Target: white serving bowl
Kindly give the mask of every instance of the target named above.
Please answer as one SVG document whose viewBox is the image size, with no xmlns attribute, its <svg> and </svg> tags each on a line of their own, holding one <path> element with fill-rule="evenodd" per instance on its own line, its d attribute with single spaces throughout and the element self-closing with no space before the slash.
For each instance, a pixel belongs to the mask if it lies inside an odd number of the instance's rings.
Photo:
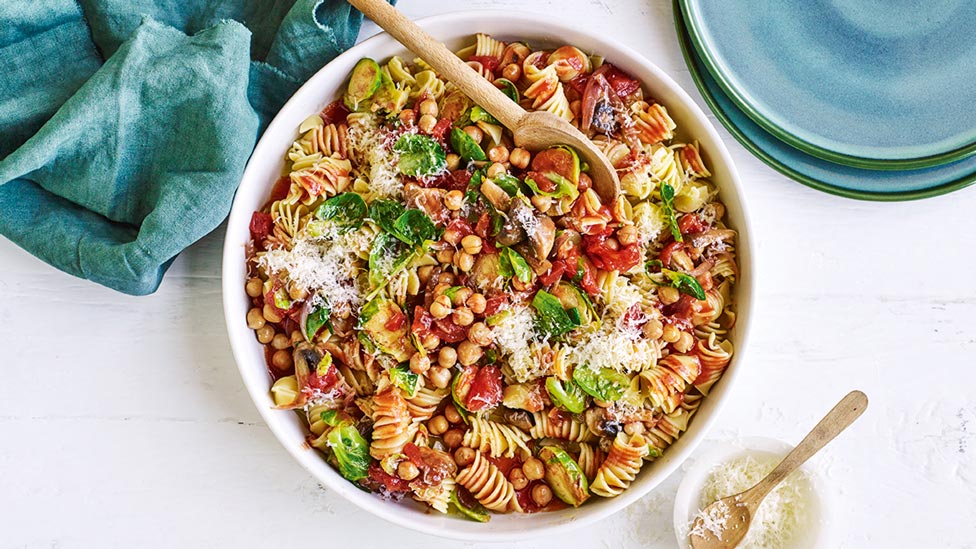
<svg viewBox="0 0 976 549">
<path fill-rule="evenodd" d="M 795 447 L 785 442 L 767 437 L 747 437 L 731 442 L 709 442 L 710 446 L 706 451 L 697 453 L 684 468 L 684 476 L 678 488 L 674 504 L 673 519 L 679 549 L 691 549 L 687 534 L 700 509 L 702 490 L 714 467 L 740 457 L 748 455 L 759 457 L 771 456 L 782 459 Z M 790 546 L 795 549 L 809 549 L 819 547 L 831 547 L 829 532 L 829 490 L 822 476 L 818 474 L 812 463 L 808 462 L 799 469 L 809 481 L 810 495 L 805 508 L 811 519 L 807 528 L 796 532 Z"/>
<path fill-rule="evenodd" d="M 407 59 L 416 57 L 389 36 L 383 33 L 362 42 L 321 69 L 287 102 L 260 139 L 247 166 L 228 221 L 223 260 L 224 309 L 231 346 L 245 384 L 265 422 L 288 451 L 327 488 L 335 491 L 357 506 L 391 522 L 429 534 L 474 541 L 500 541 L 524 539 L 567 530 L 602 520 L 647 494 L 683 462 L 702 439 L 715 419 L 742 367 L 750 318 L 754 281 L 750 233 L 740 182 L 729 154 L 718 133 L 688 94 L 660 69 L 628 47 L 572 25 L 553 22 L 553 16 L 491 10 L 446 14 L 417 21 L 429 32 L 455 50 L 471 42 L 476 32 L 485 32 L 506 40 L 523 40 L 537 46 L 554 47 L 568 43 L 599 54 L 642 81 L 646 91 L 665 105 L 678 125 L 681 139 L 697 139 L 726 206 L 730 225 L 739 231 L 737 247 L 741 273 L 736 295 L 739 321 L 731 337 L 737 351 L 726 373 L 703 403 L 687 432 L 655 462 L 647 465 L 630 488 L 614 499 L 593 498 L 578 509 L 528 515 L 495 515 L 488 525 L 430 512 L 415 502 L 390 503 L 356 488 L 326 463 L 322 456 L 305 445 L 306 427 L 296 413 L 273 410 L 263 350 L 244 320 L 250 304 L 243 289 L 245 278 L 245 244 L 249 238 L 248 226 L 252 212 L 262 207 L 283 167 L 285 154 L 297 135 L 297 127 L 311 114 L 319 111 L 338 97 L 353 66 L 362 56 L 382 60 L 398 54 Z"/>
</svg>

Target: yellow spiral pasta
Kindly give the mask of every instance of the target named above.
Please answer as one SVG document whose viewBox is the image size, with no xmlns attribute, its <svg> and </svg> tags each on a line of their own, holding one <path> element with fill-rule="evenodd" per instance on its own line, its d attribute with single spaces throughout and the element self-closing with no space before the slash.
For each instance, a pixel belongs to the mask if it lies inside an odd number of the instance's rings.
<svg viewBox="0 0 976 549">
<path fill-rule="evenodd" d="M 430 507 L 442 513 L 448 513 L 451 495 L 454 490 L 457 483 L 453 477 L 447 476 L 440 482 L 436 484 L 427 486 L 419 485 L 415 486 L 411 485 L 414 500 L 428 504 Z"/>
<path fill-rule="evenodd" d="M 656 103 L 652 105 L 640 100 L 631 106 L 631 115 L 640 140 L 646 144 L 654 144 L 669 140 L 674 136 L 673 132 L 676 127 L 675 122 L 671 119 L 663 105 Z"/>
<path fill-rule="evenodd" d="M 449 388 L 440 389 L 424 387 L 418 390 L 414 397 L 406 399 L 406 405 L 414 423 L 420 423 L 426 421 L 432 417 L 443 400 L 449 393 Z"/>
<path fill-rule="evenodd" d="M 601 465 L 606 459 L 606 454 L 595 445 L 584 443 L 580 443 L 580 453 L 577 462 L 586 477 L 588 481 L 592 482 L 595 478 Z"/>
<path fill-rule="evenodd" d="M 605 460 L 600 466 L 590 486 L 591 492 L 602 497 L 615 497 L 627 489 L 636 477 L 643 463 L 643 459 L 648 453 L 647 443 L 642 435 L 638 434 L 629 436 L 621 431 L 616 437 Z"/>
<path fill-rule="evenodd" d="M 460 471 L 456 478 L 457 483 L 463 486 L 487 509 L 502 513 L 510 511 L 521 512 L 521 508 L 515 496 L 515 489 L 498 468 L 485 457 L 480 451 L 476 451 L 474 461 L 466 468 Z"/>
<path fill-rule="evenodd" d="M 399 389 L 392 387 L 373 396 L 372 401 L 373 408 L 372 413 L 373 425 L 372 440 L 370 444 L 370 455 L 374 458 L 380 460 L 392 454 L 400 453 L 405 445 L 412 440 L 416 430 L 416 426 L 413 422 L 405 401 Z"/>
<path fill-rule="evenodd" d="M 704 395 L 708 394 L 713 384 L 719 379 L 731 360 L 733 352 L 733 345 L 728 340 L 720 340 L 712 333 L 707 340 L 699 340 L 696 345 L 696 351 L 701 364 L 701 373 L 695 381 L 695 388 Z"/>
<path fill-rule="evenodd" d="M 467 447 L 476 449 L 493 457 L 515 457 L 517 450 L 520 455 L 528 455 L 532 453 L 526 443 L 530 440 L 530 436 L 517 427 L 475 417 L 471 417 L 468 431 L 464 435 L 462 444 Z"/>
<path fill-rule="evenodd" d="M 537 412 L 533 414 L 534 424 L 530 430 L 529 435 L 534 439 L 547 438 L 555 438 L 578 442 L 594 442 L 596 438 L 583 423 L 574 419 L 567 419 L 553 420 L 546 414 Z"/>
</svg>

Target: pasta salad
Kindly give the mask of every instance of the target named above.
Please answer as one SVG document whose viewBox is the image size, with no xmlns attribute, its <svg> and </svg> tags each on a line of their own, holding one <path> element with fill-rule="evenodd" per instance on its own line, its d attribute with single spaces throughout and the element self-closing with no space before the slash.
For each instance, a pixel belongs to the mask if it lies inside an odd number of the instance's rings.
<svg viewBox="0 0 976 549">
<path fill-rule="evenodd" d="M 480 34 L 458 56 L 526 109 L 547 111 L 574 124 L 594 141 L 620 173 L 621 195 L 607 202 L 594 191 L 586 166 L 569 146 L 531 152 L 514 146 L 508 130 L 419 59 L 359 60 L 342 97 L 303 122 L 287 156 L 285 174 L 273 185 L 267 205 L 251 217 L 246 290 L 252 305 L 245 320 L 265 347 L 273 401 L 279 409 L 297 411 L 308 421 L 308 440 L 347 480 L 389 499 L 410 497 L 437 510 L 487 522 L 491 512 L 536 512 L 581 505 L 590 497 L 614 497 L 627 489 L 645 463 L 658 458 L 686 428 L 701 402 L 729 364 L 734 348 L 726 336 L 734 324 L 735 233 L 723 223 L 725 213 L 696 142 L 680 142 L 667 108 L 646 95 L 639 81 L 600 57 L 567 45 L 549 51 Z"/>
</svg>

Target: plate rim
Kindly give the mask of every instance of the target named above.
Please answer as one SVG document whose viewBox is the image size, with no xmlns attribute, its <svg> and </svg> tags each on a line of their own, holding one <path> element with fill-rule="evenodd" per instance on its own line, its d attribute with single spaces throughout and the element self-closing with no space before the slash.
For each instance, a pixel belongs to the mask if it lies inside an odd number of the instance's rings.
<svg viewBox="0 0 976 549">
<path fill-rule="evenodd" d="M 687 68 L 699 92 L 711 111 L 726 130 L 750 153 L 771 168 L 797 182 L 809 187 L 832 195 L 861 200 L 879 202 L 895 202 L 917 200 L 939 196 L 963 189 L 976 182 L 976 172 L 949 182 L 929 188 L 907 191 L 898 191 L 887 193 L 850 189 L 829 183 L 803 174 L 790 167 L 783 162 L 769 155 L 738 128 L 718 105 L 711 92 L 703 82 L 701 74 L 691 58 L 693 45 L 684 21 L 684 15 L 679 5 L 684 0 L 672 0 L 674 23 L 678 42 Z"/>
<path fill-rule="evenodd" d="M 851 167 L 883 171 L 896 171 L 929 168 L 960 161 L 976 154 L 976 139 L 966 145 L 936 154 L 904 158 L 893 158 L 887 159 L 852 155 L 817 145 L 782 128 L 753 105 L 732 83 L 721 70 L 711 51 L 705 47 L 704 40 L 690 4 L 692 0 L 678 0 L 679 7 L 675 6 L 675 11 L 681 10 L 687 34 L 702 63 L 725 94 L 738 108 L 764 130 L 778 139 L 803 152 L 824 160 Z"/>
</svg>

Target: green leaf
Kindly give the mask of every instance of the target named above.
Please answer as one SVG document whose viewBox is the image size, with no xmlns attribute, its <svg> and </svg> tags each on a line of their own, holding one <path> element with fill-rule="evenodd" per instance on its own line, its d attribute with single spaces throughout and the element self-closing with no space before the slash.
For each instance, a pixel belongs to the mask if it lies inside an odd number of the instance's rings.
<svg viewBox="0 0 976 549">
<path fill-rule="evenodd" d="M 471 110 L 469 116 L 471 122 L 476 123 L 480 121 L 484 121 L 491 124 L 499 124 L 499 122 L 489 113 L 481 107 L 476 105 Z"/>
<path fill-rule="evenodd" d="M 574 322 L 569 313 L 565 310 L 557 297 L 541 289 L 536 293 L 530 305 L 537 311 L 536 320 L 538 328 L 541 332 L 551 337 L 558 337 L 574 329 L 579 326 L 579 321 Z"/>
<path fill-rule="evenodd" d="M 327 446 L 332 450 L 338 463 L 340 474 L 346 479 L 354 482 L 367 477 L 370 460 L 369 446 L 365 439 L 350 422 L 342 422 L 329 432 L 326 439 Z"/>
<path fill-rule="evenodd" d="M 443 292 L 449 299 L 453 300 L 456 293 L 465 286 L 452 286 Z"/>
<path fill-rule="evenodd" d="M 548 197 L 557 198 L 569 197 L 570 200 L 575 200 L 579 195 L 578 187 L 566 178 L 554 172 L 548 172 L 544 176 L 557 185 L 552 192 L 543 191 L 535 180 L 531 177 L 525 177 L 525 184 L 531 189 L 534 194 Z"/>
<path fill-rule="evenodd" d="M 425 241 L 438 239 L 439 234 L 438 229 L 431 219 L 422 211 L 418 209 L 410 209 L 402 213 L 394 223 L 392 234 L 406 244 L 416 246 L 421 246 Z"/>
<path fill-rule="evenodd" d="M 313 308 L 311 312 L 306 317 L 305 325 L 303 327 L 307 341 L 312 341 L 324 326 L 332 333 L 330 321 L 331 312 L 328 303 L 321 299 Z"/>
<path fill-rule="evenodd" d="M 452 127 L 450 137 L 450 143 L 455 152 L 460 156 L 462 160 L 469 161 L 467 160 L 483 161 L 487 160 L 487 156 L 479 144 L 465 132 L 461 129 L 456 127 Z"/>
<path fill-rule="evenodd" d="M 532 270 L 524 258 L 511 248 L 504 247 L 499 251 L 500 255 L 499 274 L 507 278 L 514 277 L 524 283 L 530 282 L 533 274 Z"/>
<path fill-rule="evenodd" d="M 674 200 L 675 192 L 673 187 L 666 182 L 662 182 L 660 190 L 662 201 L 664 215 L 673 237 L 675 241 L 680 242 L 684 240 L 679 228 L 674 207 Z"/>
<path fill-rule="evenodd" d="M 546 388 L 553 403 L 558 407 L 573 413 L 582 413 L 586 407 L 586 393 L 571 380 L 564 383 L 555 377 L 548 377 L 546 380 Z"/>
<path fill-rule="evenodd" d="M 408 364 L 401 364 L 395 367 L 389 369 L 389 373 L 390 379 L 394 386 L 398 387 L 403 390 L 407 397 L 411 398 L 415 396 L 419 388 L 420 380 L 420 376 L 410 370 Z"/>
<path fill-rule="evenodd" d="M 441 145 L 431 138 L 420 134 L 405 134 L 399 138 L 392 149 L 399 154 L 399 171 L 404 174 L 415 177 L 431 176 L 442 172 L 447 168 L 446 153 Z"/>
<path fill-rule="evenodd" d="M 457 487 L 450 495 L 450 501 L 460 513 L 469 518 L 478 522 L 484 523 L 490 521 L 490 515 L 486 509 L 472 497 L 473 503 L 470 507 L 461 502 L 457 494 Z"/>
<path fill-rule="evenodd" d="M 662 272 L 667 276 L 670 281 L 672 286 L 679 290 L 680 292 L 700 300 L 706 299 L 706 294 L 698 280 L 689 274 L 673 271 L 669 269 L 662 269 Z"/>
<path fill-rule="evenodd" d="M 406 267 L 412 255 L 411 251 L 393 235 L 386 233 L 380 233 L 373 242 L 368 260 L 369 278 L 370 288 L 377 288 L 384 284 L 390 278 Z"/>
<path fill-rule="evenodd" d="M 518 103 L 520 98 L 518 90 L 515 84 L 511 81 L 502 77 L 501 79 L 495 80 L 495 84 L 502 84 L 501 89 L 513 102 Z"/>
<path fill-rule="evenodd" d="M 346 192 L 333 197 L 325 201 L 315 212 L 315 217 L 320 220 L 330 221 L 343 232 L 360 228 L 362 225 L 367 212 L 367 207 L 364 200 L 357 192 Z"/>
<path fill-rule="evenodd" d="M 339 424 L 341 417 L 338 410 L 326 410 L 320 413 L 320 417 L 323 422 L 328 425 L 333 427 Z"/>
<path fill-rule="evenodd" d="M 383 199 L 376 199 L 369 205 L 368 216 L 374 223 L 386 232 L 394 232 L 393 228 L 395 221 L 405 212 L 405 207 L 401 202 Z"/>
<path fill-rule="evenodd" d="M 664 268 L 663 261 L 656 259 L 650 260 L 645 263 L 645 271 L 648 273 L 653 274 L 660 271 Z"/>
<path fill-rule="evenodd" d="M 604 401 L 612 402 L 622 397 L 630 383 L 630 378 L 623 374 L 609 368 L 602 368 L 598 370 L 592 369 L 585 365 L 575 367 L 573 374 L 573 379 L 582 390 L 594 397 Z"/>
<path fill-rule="evenodd" d="M 492 181 L 506 192 L 509 196 L 514 197 L 519 193 L 519 187 L 520 183 L 517 178 L 507 173 L 504 173 L 492 178 Z"/>
</svg>

